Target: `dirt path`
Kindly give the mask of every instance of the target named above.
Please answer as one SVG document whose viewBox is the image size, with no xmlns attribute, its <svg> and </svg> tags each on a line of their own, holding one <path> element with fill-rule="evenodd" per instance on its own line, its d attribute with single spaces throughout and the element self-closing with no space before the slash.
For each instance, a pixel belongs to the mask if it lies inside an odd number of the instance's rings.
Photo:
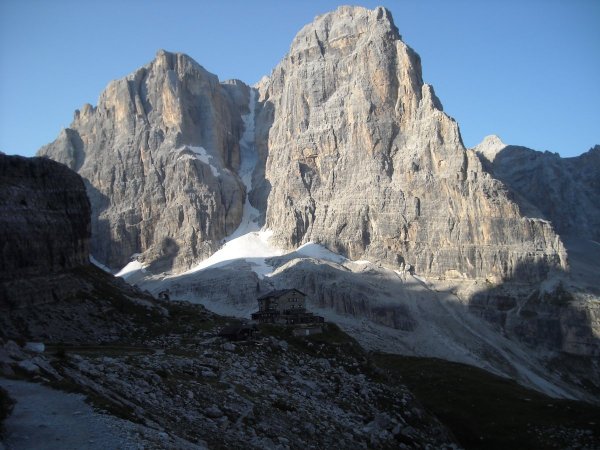
<svg viewBox="0 0 600 450">
<path fill-rule="evenodd" d="M 114 449 L 140 449 L 144 447 L 136 435 L 136 425 L 124 420 L 96 412 L 90 405 L 86 404 L 83 395 L 67 393 L 55 390 L 39 384 L 23 381 L 0 379 L 0 384 L 16 402 L 12 415 L 5 422 L 5 439 L 3 443 L 7 450 L 34 449 L 60 450 L 77 449 L 105 450 Z"/>
</svg>

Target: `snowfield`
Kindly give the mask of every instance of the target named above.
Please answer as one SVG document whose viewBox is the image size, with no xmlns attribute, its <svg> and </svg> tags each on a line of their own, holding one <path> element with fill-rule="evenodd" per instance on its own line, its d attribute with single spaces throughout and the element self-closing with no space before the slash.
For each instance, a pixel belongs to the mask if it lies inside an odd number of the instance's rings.
<svg viewBox="0 0 600 450">
<path fill-rule="evenodd" d="M 208 268 L 215 268 L 224 266 L 238 260 L 243 260 L 250 263 L 254 272 L 261 278 L 269 275 L 273 271 L 273 267 L 266 263 L 266 259 L 270 257 L 283 255 L 284 251 L 270 244 L 269 242 L 272 232 L 268 230 L 256 231 L 250 231 L 237 237 L 232 237 L 240 231 L 239 227 L 234 234 L 228 238 L 222 248 L 193 268 L 183 274 L 186 275 L 198 272 Z"/>
<path fill-rule="evenodd" d="M 127 281 L 129 281 L 135 275 L 140 273 L 144 271 L 144 267 L 141 262 L 137 261 L 138 260 L 133 260 L 124 267 L 118 272 L 114 276 L 121 277 Z"/>
</svg>

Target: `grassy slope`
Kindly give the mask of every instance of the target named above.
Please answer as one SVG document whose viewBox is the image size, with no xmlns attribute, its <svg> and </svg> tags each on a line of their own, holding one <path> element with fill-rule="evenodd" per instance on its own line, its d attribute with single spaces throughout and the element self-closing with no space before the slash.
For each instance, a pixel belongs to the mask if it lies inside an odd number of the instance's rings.
<svg viewBox="0 0 600 450">
<path fill-rule="evenodd" d="M 494 375 L 474 367 L 432 358 L 418 358 L 378 353 L 373 355 L 374 364 L 388 371 L 408 386 L 419 401 L 451 430 L 462 445 L 468 449 L 521 449 L 556 448 L 600 448 L 600 408 L 586 403 L 554 399 L 519 385 L 515 382 Z"/>
</svg>

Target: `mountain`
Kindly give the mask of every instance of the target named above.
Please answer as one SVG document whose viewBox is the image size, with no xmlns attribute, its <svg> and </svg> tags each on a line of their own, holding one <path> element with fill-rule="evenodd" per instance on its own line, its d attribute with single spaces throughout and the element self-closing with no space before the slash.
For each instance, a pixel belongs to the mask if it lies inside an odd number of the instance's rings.
<svg viewBox="0 0 600 450">
<path fill-rule="evenodd" d="M 218 79 L 185 55 L 159 51 L 153 61 L 125 78 L 111 83 L 101 95 L 97 106 L 86 105 L 75 113 L 74 121 L 54 142 L 42 148 L 38 153 L 63 163 L 84 177 L 92 207 L 92 253 L 97 260 L 112 268 L 120 268 L 127 264 L 133 255 L 140 253 L 145 261 L 152 262 L 157 272 L 188 267 L 191 263 L 204 259 L 217 249 L 220 240 L 235 230 L 241 219 L 246 190 L 236 173 L 240 163 L 239 142 L 243 129 L 241 111 L 248 111 L 250 89 L 241 82 L 219 83 Z"/>
<path fill-rule="evenodd" d="M 527 279 L 543 277 L 550 267 L 565 267 L 564 248 L 548 223 L 521 215 L 516 204 L 510 200 L 504 186 L 485 172 L 476 156 L 463 147 L 457 123 L 446 115 L 431 86 L 423 83 L 419 56 L 403 42 L 388 10 L 342 7 L 334 12 L 318 17 L 297 34 L 288 54 L 259 88 L 266 112 L 258 116 L 258 121 L 272 121 L 267 142 L 266 183 L 270 185 L 266 223 L 275 233 L 275 240 L 289 248 L 312 240 L 352 259 L 368 259 L 411 270 L 425 276 L 499 279 L 521 277 Z"/>
<path fill-rule="evenodd" d="M 594 231 L 595 155 L 562 171 L 544 170 L 519 175 L 519 180 L 531 177 L 531 188 L 513 183 L 505 174 L 522 168 L 504 169 L 481 156 L 495 151 L 464 149 L 457 123 L 445 113 L 432 87 L 423 82 L 419 56 L 404 43 L 387 10 L 343 7 L 317 18 L 299 32 L 281 63 L 254 88 L 237 81 L 223 83 L 185 55 L 160 51 L 154 61 L 124 79 L 113 82 L 101 96 L 97 107 L 85 106 L 56 141 L 41 149 L 39 153 L 66 164 L 83 176 L 92 208 L 92 254 L 102 263 L 119 272 L 128 282 L 155 295 L 168 288 L 174 297 L 204 304 L 214 311 L 246 317 L 256 308 L 256 298 L 272 289 L 295 287 L 308 294 L 310 307 L 339 324 L 367 348 L 411 355 L 435 357 L 475 365 L 554 396 L 594 400 L 600 390 L 600 370 L 594 358 L 599 354 L 598 261 L 588 240 L 574 244 L 559 235 L 565 229 Z M 560 219 L 543 212 L 544 200 L 526 196 L 544 192 L 536 186 L 559 186 L 547 176 L 563 173 L 576 180 L 583 170 L 581 207 L 589 206 L 590 216 L 562 214 L 571 228 L 559 228 Z M 578 184 L 571 184 L 569 197 L 551 197 L 558 203 L 577 197 Z"/>
<path fill-rule="evenodd" d="M 502 185 L 483 170 L 477 157 L 463 148 L 457 124 L 444 113 L 432 87 L 422 81 L 419 55 L 403 43 L 388 11 L 345 7 L 320 17 L 298 33 L 286 57 L 260 85 L 256 119 L 256 144 L 259 158 L 250 199 L 266 218 L 266 225 L 276 233 L 273 240 L 288 249 L 313 240 L 352 259 L 366 258 L 431 276 L 501 279 L 515 277 L 542 278 L 549 268 L 567 266 L 562 244 L 546 222 L 522 216 Z M 112 268 L 122 267 L 138 252 L 153 272 L 180 271 L 208 257 L 240 223 L 247 188 L 237 174 L 240 163 L 240 140 L 244 128 L 242 115 L 249 113 L 249 88 L 241 83 L 224 84 L 186 56 L 160 51 L 153 62 L 121 80 L 111 83 L 101 96 L 97 107 L 84 106 L 68 129 L 38 153 L 67 164 L 85 178 L 94 213 L 92 251 L 96 259 Z"/>
</svg>

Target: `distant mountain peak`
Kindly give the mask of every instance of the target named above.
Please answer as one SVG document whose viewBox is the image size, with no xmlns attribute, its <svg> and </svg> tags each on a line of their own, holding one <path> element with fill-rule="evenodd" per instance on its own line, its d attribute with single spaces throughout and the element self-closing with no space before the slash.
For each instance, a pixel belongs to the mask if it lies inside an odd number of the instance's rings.
<svg viewBox="0 0 600 450">
<path fill-rule="evenodd" d="M 394 23 L 391 13 L 381 6 L 373 10 L 358 6 L 341 6 L 335 10 L 318 16 L 310 23 L 304 26 L 298 33 L 292 42 L 290 52 L 311 48 L 315 40 L 322 44 L 329 43 L 333 47 L 345 44 L 347 38 L 364 35 L 369 39 L 374 39 L 379 36 L 389 34 L 392 40 L 401 39 L 398 29 Z M 322 52 L 326 51 L 325 47 L 320 47 Z"/>
<path fill-rule="evenodd" d="M 488 161 L 493 162 L 498 153 L 508 146 L 503 142 L 499 136 L 495 135 L 489 135 L 483 138 L 481 143 L 474 147 L 473 150 L 477 153 L 485 157 Z"/>
</svg>

